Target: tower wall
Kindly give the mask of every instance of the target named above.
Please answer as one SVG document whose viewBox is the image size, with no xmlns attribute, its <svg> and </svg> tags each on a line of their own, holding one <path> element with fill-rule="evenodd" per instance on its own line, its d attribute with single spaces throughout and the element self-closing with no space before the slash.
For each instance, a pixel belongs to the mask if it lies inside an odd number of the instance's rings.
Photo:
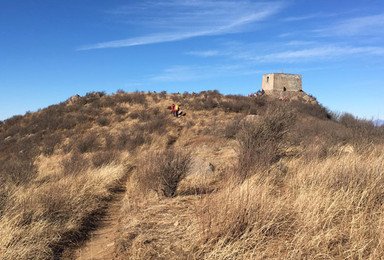
<svg viewBox="0 0 384 260">
<path fill-rule="evenodd" d="M 267 91 L 301 91 L 302 89 L 302 77 L 301 75 L 293 74 L 275 73 L 271 73 L 273 74 L 267 74 L 263 75 L 262 86 L 263 89 Z"/>
</svg>

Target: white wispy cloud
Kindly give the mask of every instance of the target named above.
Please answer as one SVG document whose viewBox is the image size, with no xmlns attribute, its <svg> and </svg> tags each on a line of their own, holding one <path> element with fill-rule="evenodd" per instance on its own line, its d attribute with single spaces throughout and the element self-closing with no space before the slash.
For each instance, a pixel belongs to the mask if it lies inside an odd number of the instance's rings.
<svg viewBox="0 0 384 260">
<path fill-rule="evenodd" d="M 127 38 L 126 39 L 102 42 L 79 47 L 78 50 L 85 50 L 105 48 L 114 48 L 168 42 L 178 41 L 196 37 L 217 35 L 241 32 L 247 30 L 255 29 L 254 23 L 265 20 L 280 11 L 285 5 L 283 2 L 266 2 L 240 1 L 196 1 L 174 0 L 172 1 L 144 2 L 137 6 L 122 7 L 118 9 L 109 11 L 110 14 L 121 16 L 127 21 L 128 25 L 131 24 L 138 28 L 142 27 L 143 31 L 147 31 L 146 35 Z"/>
<path fill-rule="evenodd" d="M 332 59 L 352 55 L 384 55 L 384 47 L 367 47 L 329 46 L 325 46 L 323 47 L 318 47 L 310 48 L 299 50 L 295 50 L 282 52 L 278 52 L 266 55 L 258 56 L 253 58 L 253 60 L 261 62 L 296 62 L 317 61 L 323 59 Z"/>
<path fill-rule="evenodd" d="M 363 36 L 368 35 L 379 36 L 383 36 L 384 32 L 384 14 L 380 14 L 376 15 L 366 16 L 347 19 L 342 20 L 332 25 L 325 28 L 319 29 L 313 31 L 322 36 Z"/>
<path fill-rule="evenodd" d="M 312 19 L 316 19 L 320 18 L 331 17 L 336 16 L 336 14 L 331 14 L 317 13 L 313 13 L 315 14 L 310 14 L 302 16 L 296 16 L 284 18 L 283 21 L 289 22 L 300 21 Z"/>
<path fill-rule="evenodd" d="M 316 44 L 316 42 L 312 41 L 303 41 L 293 40 L 295 41 L 291 41 L 284 44 L 287 46 L 297 46 L 312 45 Z"/>
<path fill-rule="evenodd" d="M 206 50 L 204 51 L 194 51 L 186 52 L 187 56 L 188 55 L 203 57 L 208 57 L 219 56 L 221 55 L 219 51 L 217 50 Z"/>
<path fill-rule="evenodd" d="M 239 61 L 255 63 L 284 63 L 315 62 L 327 60 L 333 60 L 343 58 L 347 59 L 351 58 L 368 57 L 380 57 L 384 56 L 384 47 L 378 46 L 357 46 L 333 43 L 329 43 L 312 41 L 289 41 L 270 44 L 256 43 L 252 44 L 246 43 L 235 43 L 229 44 L 214 51 L 210 50 L 204 50 L 189 52 L 187 54 L 205 58 L 216 56 L 227 57 L 227 58 Z"/>
</svg>

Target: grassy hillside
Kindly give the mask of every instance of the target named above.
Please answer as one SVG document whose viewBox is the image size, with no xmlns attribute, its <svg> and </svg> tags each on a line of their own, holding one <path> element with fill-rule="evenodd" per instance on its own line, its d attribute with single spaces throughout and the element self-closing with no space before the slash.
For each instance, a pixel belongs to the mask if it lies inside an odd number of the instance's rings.
<svg viewBox="0 0 384 260">
<path fill-rule="evenodd" d="M 300 98 L 286 102 L 280 101 L 273 97 L 251 98 L 239 96 L 224 96 L 216 91 L 189 94 L 143 93 L 121 93 L 116 94 L 90 93 L 83 97 L 75 96 L 67 101 L 36 112 L 14 117 L 0 123 L 0 259 L 49 259 L 60 257 L 63 250 L 86 238 L 90 230 L 94 229 L 115 192 L 124 187 L 126 192 L 120 211 L 119 232 L 115 238 L 114 259 L 303 259 L 346 258 L 377 259 L 383 254 L 384 148 L 384 127 L 377 127 L 371 122 L 357 119 L 349 114 L 335 115 L 316 103 Z M 186 116 L 174 119 L 168 108 L 173 103 L 179 103 Z"/>
</svg>

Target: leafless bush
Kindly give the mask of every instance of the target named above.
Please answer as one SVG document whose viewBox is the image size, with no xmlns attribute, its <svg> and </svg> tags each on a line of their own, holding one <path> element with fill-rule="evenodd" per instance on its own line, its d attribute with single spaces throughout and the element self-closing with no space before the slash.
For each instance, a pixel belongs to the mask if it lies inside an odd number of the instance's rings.
<svg viewBox="0 0 384 260">
<path fill-rule="evenodd" d="M 86 101 L 86 103 L 98 103 L 98 104 L 97 108 L 100 104 L 100 98 L 106 95 L 107 94 L 103 91 L 101 92 L 90 92 L 86 93 L 85 97 L 84 98 Z"/>
<path fill-rule="evenodd" d="M 111 163 L 117 159 L 117 155 L 115 151 L 99 151 L 92 155 L 91 161 L 92 161 L 93 166 L 98 168 L 99 167 L 110 164 Z"/>
<path fill-rule="evenodd" d="M 152 95 L 152 98 L 154 103 L 158 103 L 160 100 L 157 94 L 153 94 L 155 95 Z"/>
<path fill-rule="evenodd" d="M 188 91 L 185 91 L 182 95 L 185 100 L 187 98 L 192 96 L 191 95 Z"/>
<path fill-rule="evenodd" d="M 133 134 L 122 132 L 117 136 L 117 149 L 121 150 L 126 149 L 130 151 L 132 151 L 144 144 L 146 143 L 150 143 L 151 139 L 151 137 L 147 135 L 146 135 L 142 132 L 141 128 L 137 128 L 138 131 L 133 130 Z"/>
<path fill-rule="evenodd" d="M 37 172 L 36 168 L 33 163 L 33 159 L 18 157 L 16 154 L 4 160 L 0 160 L 0 174 L 5 181 L 11 183 L 15 185 L 25 185 L 27 184 L 36 177 Z"/>
<path fill-rule="evenodd" d="M 241 121 L 243 117 L 237 117 L 232 121 L 228 122 L 224 127 L 224 131 L 223 135 L 227 138 L 234 138 L 240 129 L 240 121 Z"/>
<path fill-rule="evenodd" d="M 102 107 L 114 107 L 117 101 L 116 96 L 106 95 L 104 96 L 100 99 L 100 100 Z"/>
<path fill-rule="evenodd" d="M 99 117 L 96 120 L 97 124 L 101 126 L 108 126 L 110 123 L 110 119 L 108 118 L 109 117 L 104 115 Z"/>
<path fill-rule="evenodd" d="M 246 112 L 250 109 L 251 105 L 249 101 L 251 100 L 245 100 L 245 97 L 231 96 L 230 95 L 231 101 L 225 101 L 221 102 L 221 106 L 225 112 L 236 112 L 234 113 Z"/>
<path fill-rule="evenodd" d="M 281 157 L 282 153 L 281 148 L 283 138 L 286 134 L 289 126 L 293 123 L 294 118 L 293 114 L 283 110 L 277 109 L 272 109 L 267 112 L 267 115 L 260 121 L 243 121 L 236 137 L 240 144 L 240 152 L 238 164 L 238 171 L 239 177 L 243 180 L 258 169 L 262 170 L 267 168 Z"/>
<path fill-rule="evenodd" d="M 45 155 L 52 155 L 54 151 L 56 145 L 60 144 L 62 138 L 61 134 L 57 133 L 46 136 L 45 136 L 42 143 L 42 153 Z"/>
<path fill-rule="evenodd" d="M 310 104 L 299 101 L 292 101 L 290 102 L 289 103 L 289 108 L 297 111 L 298 112 L 312 116 L 321 119 L 330 119 L 331 115 L 329 113 L 327 109 L 320 105 L 316 104 Z"/>
<path fill-rule="evenodd" d="M 75 136 L 73 136 L 70 142 L 65 149 L 66 153 L 72 150 L 80 151 L 78 152 L 83 153 L 99 150 L 101 146 L 98 140 L 97 134 L 94 132 L 89 132 L 91 133 Z"/>
<path fill-rule="evenodd" d="M 165 99 L 167 94 L 167 92 L 165 91 L 161 91 L 163 92 L 160 92 L 159 96 L 161 99 Z"/>
<path fill-rule="evenodd" d="M 114 110 L 115 114 L 118 115 L 123 115 L 127 113 L 127 109 L 125 107 L 117 106 Z"/>
<path fill-rule="evenodd" d="M 164 112 L 160 112 L 157 108 L 153 110 L 149 111 L 147 116 L 149 117 L 144 127 L 149 133 L 153 133 L 158 132 L 156 133 L 162 134 L 166 132 L 166 129 L 170 122 L 170 119 L 167 112 L 163 111 Z"/>
<path fill-rule="evenodd" d="M 131 94 L 130 94 L 132 98 L 132 102 L 138 104 L 142 104 L 143 106 L 146 102 L 146 98 L 145 94 L 138 91 L 135 92 Z"/>
<path fill-rule="evenodd" d="M 187 152 L 174 150 L 168 150 L 161 152 L 153 152 L 141 159 L 138 169 L 137 176 L 139 184 L 143 190 L 155 190 L 159 195 L 169 197 L 175 197 L 178 184 L 185 176 L 190 166 L 191 159 L 189 154 Z"/>
<path fill-rule="evenodd" d="M 77 151 L 75 151 L 69 156 L 71 157 L 62 160 L 61 163 L 62 168 L 65 175 L 75 175 L 80 173 L 84 171 L 89 167 L 89 161 L 81 154 Z"/>
</svg>

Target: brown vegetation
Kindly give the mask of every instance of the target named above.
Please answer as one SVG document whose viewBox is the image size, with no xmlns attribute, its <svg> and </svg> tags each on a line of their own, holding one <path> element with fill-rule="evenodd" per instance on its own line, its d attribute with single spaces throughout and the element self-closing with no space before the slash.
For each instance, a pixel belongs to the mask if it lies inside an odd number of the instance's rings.
<svg viewBox="0 0 384 260">
<path fill-rule="evenodd" d="M 97 228 L 97 223 L 117 188 L 126 185 L 128 190 L 121 206 L 120 222 L 115 242 L 115 258 L 128 259 L 379 259 L 384 251 L 383 223 L 384 181 L 384 128 L 348 114 L 337 115 L 318 104 L 312 105 L 298 101 L 282 102 L 264 96 L 260 98 L 221 95 L 217 90 L 188 94 L 147 93 L 118 91 L 115 95 L 107 95 L 103 92 L 91 92 L 36 112 L 8 119 L 0 124 L 0 259 L 50 259 L 60 257 L 63 250 L 86 238 L 90 230 Z M 178 103 L 187 115 L 181 118 L 173 118 L 167 107 L 173 103 Z"/>
</svg>

